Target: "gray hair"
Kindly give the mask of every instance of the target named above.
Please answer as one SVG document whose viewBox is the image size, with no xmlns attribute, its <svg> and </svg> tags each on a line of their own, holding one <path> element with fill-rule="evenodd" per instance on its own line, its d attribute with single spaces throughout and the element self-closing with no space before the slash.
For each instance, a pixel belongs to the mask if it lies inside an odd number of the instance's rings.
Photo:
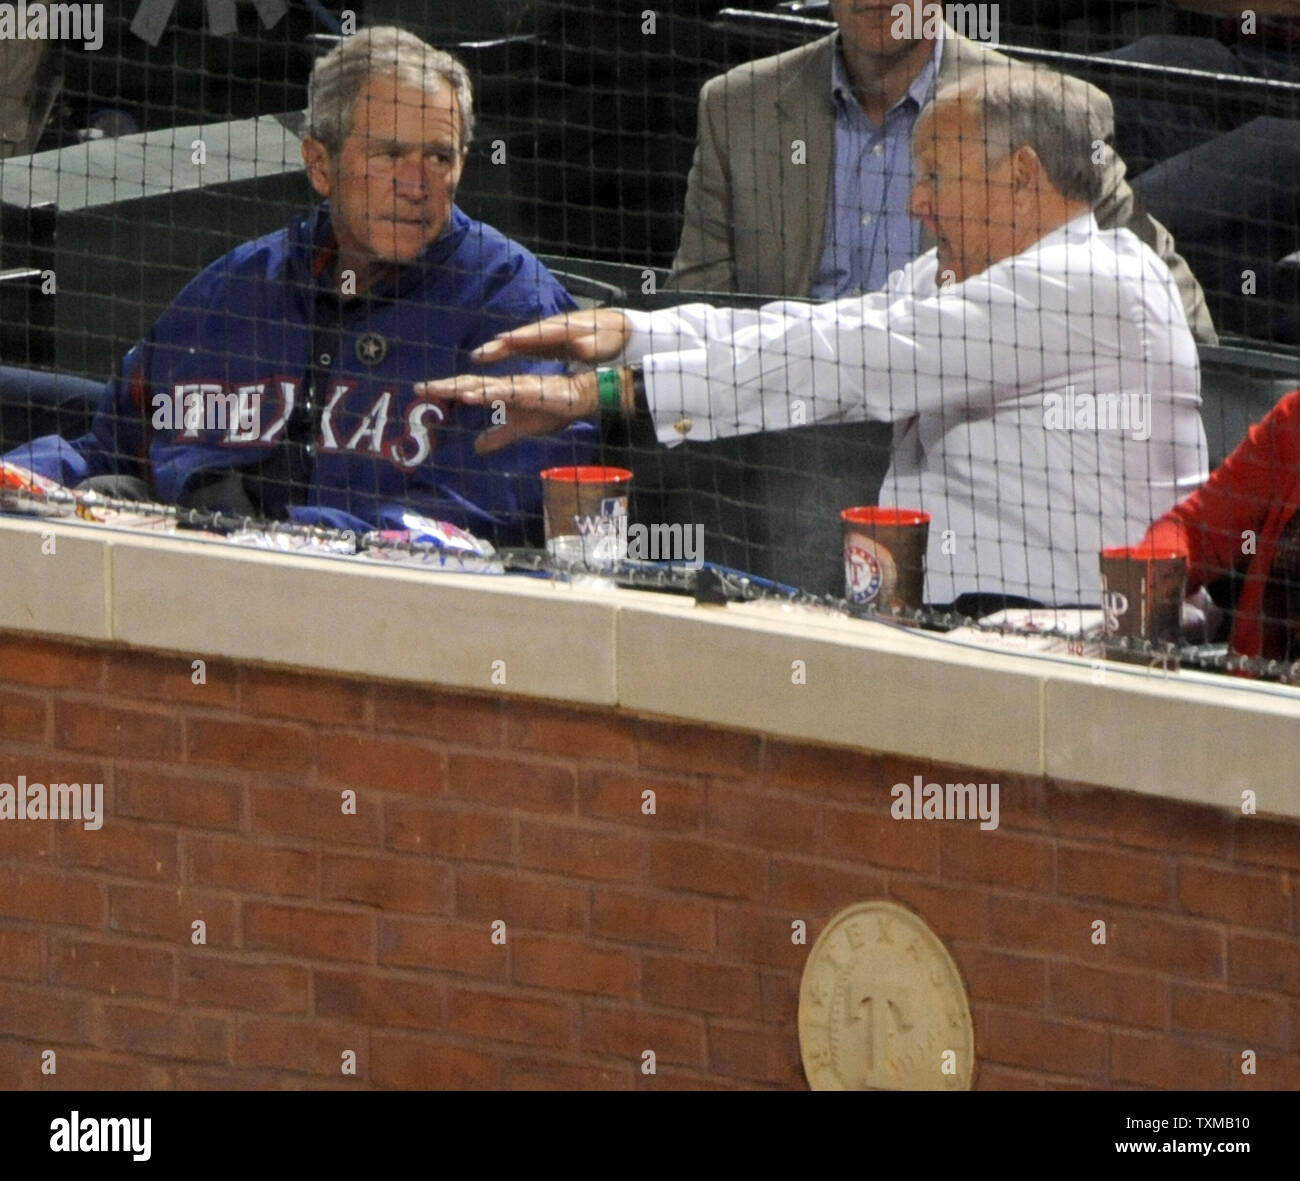
<svg viewBox="0 0 1300 1181">
<path fill-rule="evenodd" d="M 1108 98 L 1099 90 L 1082 80 L 1040 67 L 1013 65 L 1006 68 L 986 67 L 973 76 L 943 88 L 934 98 L 934 106 L 956 100 L 978 112 L 982 118 L 987 156 L 991 162 L 1026 145 L 1033 149 L 1053 187 L 1065 198 L 1095 204 L 1103 191 L 1103 169 L 1093 159 L 1098 146 L 1107 142 L 1113 133 L 1113 111 Z"/>
<path fill-rule="evenodd" d="M 315 65 L 309 82 L 307 126 L 309 135 L 321 141 L 332 154 L 338 153 L 351 127 L 355 102 L 372 77 L 396 77 L 400 82 L 429 92 L 441 81 L 448 84 L 456 97 L 460 122 L 462 151 L 467 148 L 472 138 L 474 123 L 472 85 L 466 68 L 452 55 L 429 45 L 414 34 L 391 25 L 364 29 L 346 38 Z"/>
</svg>

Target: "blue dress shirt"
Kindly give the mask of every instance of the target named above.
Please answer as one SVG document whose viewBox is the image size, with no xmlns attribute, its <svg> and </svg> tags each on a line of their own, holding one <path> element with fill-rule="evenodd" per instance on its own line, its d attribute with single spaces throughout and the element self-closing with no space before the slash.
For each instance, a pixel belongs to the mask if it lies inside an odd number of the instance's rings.
<svg viewBox="0 0 1300 1181">
<path fill-rule="evenodd" d="M 910 141 L 920 112 L 931 98 L 942 55 L 943 39 L 937 38 L 932 56 L 904 95 L 887 111 L 883 127 L 870 122 L 854 95 L 840 48 L 833 57 L 832 86 L 835 110 L 834 165 L 829 193 L 823 252 L 811 292 L 813 299 L 826 300 L 880 290 L 890 274 L 913 260 L 919 253 L 921 224 L 908 216 L 907 207 L 915 177 Z"/>
</svg>

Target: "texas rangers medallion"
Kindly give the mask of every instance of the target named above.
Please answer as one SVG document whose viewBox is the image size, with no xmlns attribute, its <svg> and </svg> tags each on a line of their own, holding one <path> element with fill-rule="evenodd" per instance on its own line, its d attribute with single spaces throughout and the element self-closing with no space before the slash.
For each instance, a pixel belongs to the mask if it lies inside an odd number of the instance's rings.
<svg viewBox="0 0 1300 1181">
<path fill-rule="evenodd" d="M 812 1090 L 970 1090 L 974 1064 L 973 1028 L 966 993 L 955 964 L 942 942 L 918 916 L 893 902 L 877 901 L 854 904 L 833 917 L 816 941 L 806 961 L 800 988 L 798 1023 L 803 1066 Z"/>
</svg>

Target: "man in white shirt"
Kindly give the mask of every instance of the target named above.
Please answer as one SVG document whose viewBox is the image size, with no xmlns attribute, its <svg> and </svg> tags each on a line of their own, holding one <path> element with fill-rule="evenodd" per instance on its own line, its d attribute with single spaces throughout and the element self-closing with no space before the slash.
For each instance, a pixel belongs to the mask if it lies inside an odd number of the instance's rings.
<svg viewBox="0 0 1300 1181">
<path fill-rule="evenodd" d="M 883 292 L 816 305 L 778 302 L 753 311 L 686 305 L 650 313 L 606 311 L 571 314 L 510 332 L 479 350 L 484 361 L 517 354 L 565 355 L 585 362 L 640 357 L 622 368 L 571 375 L 450 379 L 423 387 L 428 394 L 510 406 L 508 422 L 478 441 L 484 449 L 597 412 L 635 413 L 641 391 L 661 442 L 720 437 L 821 421 L 881 420 L 895 423 L 893 459 L 880 503 L 926 510 L 932 517 L 927 564 L 926 602 L 947 603 L 964 596 L 1067 605 L 1099 601 L 1098 550 L 1139 540 L 1148 524 L 1206 479 L 1197 354 L 1175 282 L 1159 258 L 1126 229 L 1100 230 L 1091 211 L 1101 177 L 1093 153 L 1107 133 L 1081 82 L 1017 65 L 945 89 L 919 122 L 914 137 L 917 179 L 910 205 L 938 245 L 893 276 Z"/>
</svg>

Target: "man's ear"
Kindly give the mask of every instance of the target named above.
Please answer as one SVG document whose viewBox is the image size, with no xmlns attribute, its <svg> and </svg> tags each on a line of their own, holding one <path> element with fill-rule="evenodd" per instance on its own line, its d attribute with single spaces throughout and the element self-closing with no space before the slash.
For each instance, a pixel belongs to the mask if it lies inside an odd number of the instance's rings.
<svg viewBox="0 0 1300 1181">
<path fill-rule="evenodd" d="M 1041 161 L 1033 147 L 1026 144 L 1016 150 L 1011 157 L 1013 191 L 1019 192 L 1034 186 L 1043 172 Z"/>
<path fill-rule="evenodd" d="M 332 192 L 334 172 L 333 159 L 331 154 L 322 142 L 310 137 L 305 137 L 301 143 L 302 156 L 306 172 L 313 187 L 322 198 L 329 198 Z"/>
</svg>

